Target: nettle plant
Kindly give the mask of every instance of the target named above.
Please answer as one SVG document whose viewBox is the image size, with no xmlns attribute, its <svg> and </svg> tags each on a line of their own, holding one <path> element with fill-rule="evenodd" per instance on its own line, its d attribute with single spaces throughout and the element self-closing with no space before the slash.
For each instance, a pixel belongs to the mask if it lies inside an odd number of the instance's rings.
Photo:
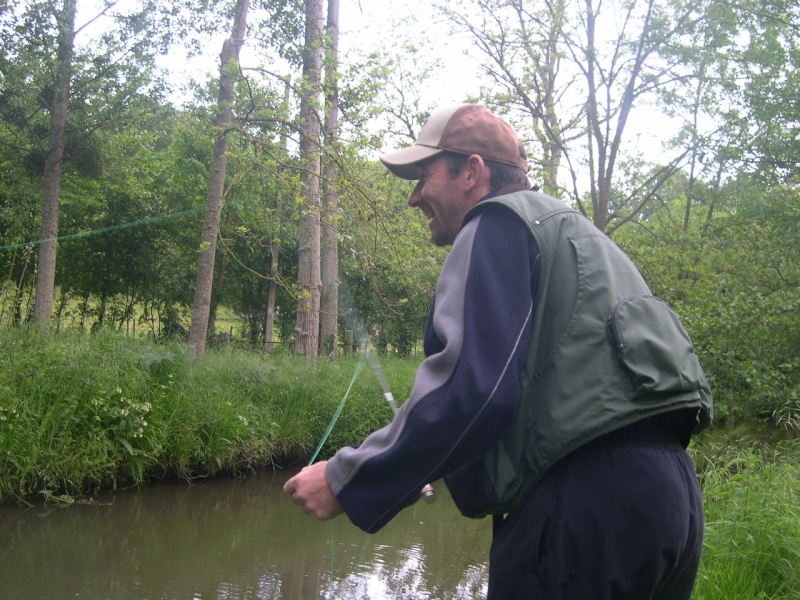
<svg viewBox="0 0 800 600">
<path fill-rule="evenodd" d="M 92 404 L 97 412 L 95 418 L 120 441 L 132 439 L 141 438 L 148 424 L 146 418 L 152 407 L 150 402 L 136 402 L 126 395 L 121 388 L 117 387 L 92 399 Z"/>
</svg>

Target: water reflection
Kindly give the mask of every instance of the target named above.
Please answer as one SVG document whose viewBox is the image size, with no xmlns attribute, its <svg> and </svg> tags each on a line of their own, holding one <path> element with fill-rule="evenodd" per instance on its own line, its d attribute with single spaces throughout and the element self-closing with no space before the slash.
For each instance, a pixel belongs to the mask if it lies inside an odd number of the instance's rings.
<svg viewBox="0 0 800 600">
<path fill-rule="evenodd" d="M 61 508 L 0 507 L 0 598 L 27 599 L 85 598 L 194 599 L 341 599 L 470 599 L 485 596 L 490 523 L 461 518 L 441 483 L 436 486 L 438 499 L 434 504 L 416 503 L 376 535 L 368 536 L 342 518 L 323 524 L 303 514 L 280 491 L 289 473 L 237 480 L 212 481 L 191 485 L 160 485 L 141 492 L 127 492 L 101 497 L 93 502 Z"/>
</svg>

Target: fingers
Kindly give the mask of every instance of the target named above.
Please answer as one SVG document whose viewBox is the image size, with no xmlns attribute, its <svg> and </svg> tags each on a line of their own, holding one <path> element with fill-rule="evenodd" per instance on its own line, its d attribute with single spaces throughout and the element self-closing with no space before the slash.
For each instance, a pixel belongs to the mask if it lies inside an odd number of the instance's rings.
<svg viewBox="0 0 800 600">
<path fill-rule="evenodd" d="M 293 496 L 296 490 L 295 476 L 291 478 L 284 484 L 283 488 L 283 492 L 289 496 Z"/>
<path fill-rule="evenodd" d="M 343 511 L 329 485 L 325 473 L 325 461 L 323 461 L 304 468 L 296 475 L 288 480 L 283 487 L 283 491 L 291 497 L 293 503 L 301 507 L 305 513 L 322 520 L 333 518 Z"/>
</svg>

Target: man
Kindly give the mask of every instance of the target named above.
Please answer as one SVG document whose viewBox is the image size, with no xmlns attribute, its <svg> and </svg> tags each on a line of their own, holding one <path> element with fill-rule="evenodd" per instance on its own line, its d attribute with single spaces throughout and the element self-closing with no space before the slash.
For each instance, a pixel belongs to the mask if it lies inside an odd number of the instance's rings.
<svg viewBox="0 0 800 600">
<path fill-rule="evenodd" d="M 452 245 L 439 279 L 424 341 L 426 359 L 419 368 L 411 394 L 391 423 L 354 448 L 342 448 L 331 460 L 308 467 L 287 482 L 284 489 L 308 513 L 325 520 L 343 512 L 360 528 L 372 533 L 417 499 L 424 483 L 444 478 L 461 513 L 471 517 L 494 516 L 494 533 L 490 556 L 488 598 L 594 599 L 690 599 L 702 547 L 703 514 L 699 485 L 686 448 L 691 434 L 710 423 L 712 408 L 708 386 L 688 338 L 675 314 L 650 292 L 635 267 L 613 243 L 582 216 L 552 198 L 528 189 L 526 152 L 513 128 L 481 106 L 469 104 L 442 109 L 430 116 L 413 146 L 380 157 L 388 169 L 399 177 L 418 181 L 407 202 L 427 215 L 433 244 Z"/>
</svg>

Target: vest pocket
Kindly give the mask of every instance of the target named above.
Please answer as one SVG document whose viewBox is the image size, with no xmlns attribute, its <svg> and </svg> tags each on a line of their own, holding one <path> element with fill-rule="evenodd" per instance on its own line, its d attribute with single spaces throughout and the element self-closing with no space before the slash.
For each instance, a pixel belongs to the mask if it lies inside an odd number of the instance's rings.
<svg viewBox="0 0 800 600">
<path fill-rule="evenodd" d="M 684 394 L 707 388 L 706 380 L 690 340 L 677 315 L 665 302 L 651 295 L 641 295 L 624 298 L 613 309 L 607 323 L 608 336 L 619 362 L 630 378 L 633 387 L 632 399 L 637 400 L 654 395 L 658 396 Z"/>
</svg>

